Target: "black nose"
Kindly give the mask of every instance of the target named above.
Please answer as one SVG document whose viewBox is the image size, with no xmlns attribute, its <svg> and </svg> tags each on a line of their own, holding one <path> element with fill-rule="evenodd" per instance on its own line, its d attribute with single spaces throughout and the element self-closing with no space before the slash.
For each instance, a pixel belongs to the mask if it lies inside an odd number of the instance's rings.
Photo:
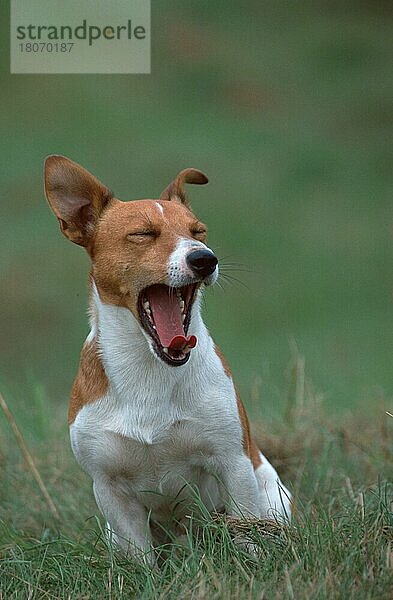
<svg viewBox="0 0 393 600">
<path fill-rule="evenodd" d="M 218 262 L 217 258 L 211 251 L 203 249 L 199 249 L 191 252 L 187 255 L 186 260 L 188 265 L 196 276 L 203 278 L 205 278 L 212 274 L 214 271 Z"/>
</svg>

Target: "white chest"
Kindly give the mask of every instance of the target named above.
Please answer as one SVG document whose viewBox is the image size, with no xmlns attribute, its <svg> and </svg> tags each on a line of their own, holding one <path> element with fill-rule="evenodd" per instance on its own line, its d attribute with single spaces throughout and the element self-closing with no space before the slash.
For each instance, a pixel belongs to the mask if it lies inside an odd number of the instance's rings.
<svg viewBox="0 0 393 600">
<path fill-rule="evenodd" d="M 214 384 L 210 378 L 192 378 L 154 387 L 147 380 L 144 385 L 136 386 L 128 395 L 120 397 L 111 389 L 106 396 L 81 410 L 71 429 L 71 439 L 73 450 L 78 461 L 94 480 L 103 476 L 118 480 L 124 490 L 139 498 L 145 505 L 154 510 L 166 505 L 170 498 L 175 498 L 187 483 L 204 489 L 207 495 L 204 501 L 209 503 L 208 496 L 214 496 L 215 482 L 211 477 L 217 464 L 223 461 L 235 451 L 241 452 L 241 430 L 232 381 L 223 373 L 217 372 Z M 234 449 L 234 441 L 238 440 L 239 449 Z"/>
<path fill-rule="evenodd" d="M 225 373 L 212 341 L 197 312 L 192 327 L 198 336 L 198 344 L 186 365 L 174 368 L 164 365 L 152 354 L 144 337 L 125 309 L 116 311 L 101 305 L 99 325 L 102 360 L 110 384 L 106 395 L 81 408 L 70 430 L 73 450 L 78 461 L 95 481 L 103 477 L 115 481 L 126 492 L 139 498 L 145 506 L 154 509 L 167 502 L 166 498 L 177 496 L 186 483 L 208 489 L 206 480 L 214 476 L 216 464 L 228 461 L 233 453 L 242 455 L 242 434 L 233 382 Z"/>
</svg>

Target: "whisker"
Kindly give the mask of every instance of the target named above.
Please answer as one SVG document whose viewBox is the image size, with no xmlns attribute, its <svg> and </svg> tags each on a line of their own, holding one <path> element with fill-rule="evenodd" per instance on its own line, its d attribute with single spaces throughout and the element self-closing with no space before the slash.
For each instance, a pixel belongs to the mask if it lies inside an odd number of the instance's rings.
<svg viewBox="0 0 393 600">
<path fill-rule="evenodd" d="M 220 261 L 237 262 L 238 260 L 238 256 L 234 255 L 226 255 L 224 256 L 220 256 Z M 243 263 L 237 263 L 240 264 L 245 264 Z"/>
<path fill-rule="evenodd" d="M 238 278 L 232 276 L 225 273 L 220 273 L 221 277 L 229 283 L 236 283 L 241 286 L 250 291 L 250 287 Z"/>
<path fill-rule="evenodd" d="M 253 267 L 251 269 L 246 263 L 239 262 L 232 260 L 227 260 L 231 257 L 220 257 L 219 264 L 220 270 L 230 270 L 242 272 L 254 273 L 258 273 L 258 270 Z"/>
<path fill-rule="evenodd" d="M 220 265 L 220 271 L 226 272 L 228 271 L 232 272 L 247 273 L 257 273 L 259 272 L 254 269 L 242 268 L 236 267 L 238 266 L 226 265 Z"/>
<path fill-rule="evenodd" d="M 225 291 L 223 286 L 221 282 L 222 281 L 217 280 L 216 283 L 217 287 L 221 288 L 220 289 L 220 290 Z"/>
<path fill-rule="evenodd" d="M 246 268 L 246 265 L 243 263 L 235 262 L 231 261 L 226 261 L 220 260 L 220 264 L 222 265 L 226 265 L 237 266 L 243 268 L 243 267 Z"/>
</svg>

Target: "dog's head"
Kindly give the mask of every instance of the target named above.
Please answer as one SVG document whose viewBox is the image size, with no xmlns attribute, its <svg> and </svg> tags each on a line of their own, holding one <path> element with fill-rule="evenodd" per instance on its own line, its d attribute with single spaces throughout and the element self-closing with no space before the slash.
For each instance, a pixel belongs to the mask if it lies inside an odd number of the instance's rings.
<svg viewBox="0 0 393 600">
<path fill-rule="evenodd" d="M 184 169 L 163 192 L 159 200 L 139 200 L 124 202 L 114 198 L 113 194 L 91 174 L 74 162 L 62 156 L 52 155 L 47 158 L 45 164 L 45 194 L 64 235 L 73 242 L 86 248 L 92 260 L 92 275 L 102 301 L 129 309 L 137 320 L 159 358 L 172 366 L 182 365 L 188 360 L 190 351 L 197 341 L 194 335 L 187 336 L 194 301 L 199 286 L 214 284 L 218 274 L 217 258 L 206 245 L 206 226 L 198 220 L 189 207 L 184 188 L 184 183 L 205 184 L 208 180 L 203 173 L 194 169 Z"/>
</svg>

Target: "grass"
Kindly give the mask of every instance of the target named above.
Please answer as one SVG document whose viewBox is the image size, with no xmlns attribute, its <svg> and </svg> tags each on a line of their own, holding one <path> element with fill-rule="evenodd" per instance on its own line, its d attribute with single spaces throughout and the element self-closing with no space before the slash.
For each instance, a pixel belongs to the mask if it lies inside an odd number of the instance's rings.
<svg viewBox="0 0 393 600">
<path fill-rule="evenodd" d="M 92 495 L 90 482 L 76 464 L 71 454 L 65 428 L 59 425 L 59 409 L 50 403 L 26 400 L 20 414 L 29 412 L 30 429 L 25 434 L 47 488 L 61 516 L 59 522 L 55 520 L 29 469 L 25 465 L 7 422 L 0 418 L 2 486 L 0 493 L 0 599 L 27 598 L 79 599 L 92 598 L 199 598 L 203 599 L 226 598 L 379 599 L 390 598 L 393 591 L 393 491 L 392 437 L 393 420 L 380 405 L 371 417 L 349 415 L 338 420 L 327 416 L 321 400 L 313 391 L 303 372 L 303 362 L 299 359 L 293 366 L 284 417 L 257 427 L 254 432 L 263 450 L 268 454 L 295 495 L 296 511 L 292 524 L 282 527 L 273 524 L 247 523 L 237 524 L 222 518 L 191 519 L 185 544 L 173 541 L 159 548 L 160 567 L 153 571 L 113 552 L 107 544 Z M 232 539 L 245 531 L 258 549 L 259 559 L 250 558 Z"/>
</svg>

